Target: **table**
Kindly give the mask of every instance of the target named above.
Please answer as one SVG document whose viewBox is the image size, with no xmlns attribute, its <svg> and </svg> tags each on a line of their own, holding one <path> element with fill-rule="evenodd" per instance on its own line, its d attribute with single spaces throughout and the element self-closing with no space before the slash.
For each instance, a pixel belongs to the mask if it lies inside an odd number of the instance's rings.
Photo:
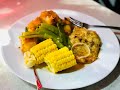
<svg viewBox="0 0 120 90">
<path fill-rule="evenodd" d="M 120 28 L 120 15 L 119 15 L 108 9 L 107 8 L 100 5 L 92 0 L 1 0 L 0 3 L 0 49 L 2 45 L 6 45 L 8 43 L 9 39 L 8 39 L 9 37 L 7 33 L 7 32 L 13 23 L 22 17 L 36 11 L 48 9 L 66 9 L 78 11 L 89 15 L 94 17 L 105 23 L 106 25 L 110 25 L 119 26 Z M 9 68 L 7 66 L 4 62 L 3 58 L 0 51 L 0 90 L 36 90 L 36 86 L 30 84 L 18 78 L 17 76 L 10 72 Z M 120 86 L 120 61 L 114 70 L 113 70 L 111 74 L 110 74 L 104 79 L 94 84 L 87 87 L 82 88 L 82 90 L 101 90 L 99 89 L 106 90 L 119 90 Z M 49 90 L 44 88 L 41 90 Z M 120 40 L 120 36 L 118 35 L 117 36 Z M 116 31 L 120 32 L 118 30 L 114 30 L 112 31 Z M 4 41 L 3 39 L 4 37 Z"/>
</svg>

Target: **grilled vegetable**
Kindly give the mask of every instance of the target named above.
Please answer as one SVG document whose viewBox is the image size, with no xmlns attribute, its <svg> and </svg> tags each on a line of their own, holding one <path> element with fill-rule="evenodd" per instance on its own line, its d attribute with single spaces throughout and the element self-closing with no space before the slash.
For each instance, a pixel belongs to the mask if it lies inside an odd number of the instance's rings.
<svg viewBox="0 0 120 90">
<path fill-rule="evenodd" d="M 27 67 L 32 67 L 32 66 L 40 64 L 44 62 L 44 59 L 45 55 L 49 53 L 57 50 L 57 47 L 55 43 L 54 45 L 54 41 L 53 43 L 52 39 L 48 39 L 40 43 L 35 46 L 34 46 L 30 49 L 31 50 L 24 53 L 24 57 L 25 63 Z"/>
<path fill-rule="evenodd" d="M 45 56 L 44 60 L 48 66 L 49 70 L 54 73 L 56 73 L 60 71 L 64 70 L 73 66 L 77 64 L 74 56 L 71 50 L 70 52 L 69 49 L 66 47 L 64 47 L 58 50 L 48 54 L 48 55 Z"/>
</svg>

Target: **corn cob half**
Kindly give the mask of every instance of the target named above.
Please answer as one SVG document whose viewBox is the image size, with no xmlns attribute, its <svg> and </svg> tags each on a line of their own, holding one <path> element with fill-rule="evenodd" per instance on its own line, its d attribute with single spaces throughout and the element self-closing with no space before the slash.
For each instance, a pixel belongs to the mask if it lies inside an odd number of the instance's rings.
<svg viewBox="0 0 120 90">
<path fill-rule="evenodd" d="M 44 62 L 44 58 L 47 54 L 52 52 L 58 50 L 57 47 L 56 43 L 55 45 L 54 42 L 51 40 L 53 39 L 48 39 L 34 46 L 30 49 L 31 50 L 24 53 L 24 57 L 25 63 L 27 67 L 34 67 L 32 66 L 40 64 Z"/>
<path fill-rule="evenodd" d="M 64 47 L 60 49 L 51 53 L 47 54 L 44 59 L 45 63 L 47 64 L 50 71 L 54 73 L 56 73 L 60 71 L 64 70 L 73 66 L 77 64 L 74 56 L 71 50 L 69 51 L 70 50 L 66 47 Z"/>
</svg>

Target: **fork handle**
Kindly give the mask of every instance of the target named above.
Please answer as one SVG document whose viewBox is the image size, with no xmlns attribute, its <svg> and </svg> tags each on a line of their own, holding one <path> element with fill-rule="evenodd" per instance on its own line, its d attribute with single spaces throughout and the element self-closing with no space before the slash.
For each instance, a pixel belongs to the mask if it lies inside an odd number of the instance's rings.
<svg viewBox="0 0 120 90">
<path fill-rule="evenodd" d="M 108 28 L 120 30 L 120 27 L 110 26 L 106 26 L 96 25 L 92 25 L 89 27 L 97 27 L 104 28 Z"/>
<path fill-rule="evenodd" d="M 34 71 L 36 82 L 37 86 L 37 90 L 40 90 L 42 87 L 42 85 L 40 81 L 36 72 L 35 66 L 34 69 L 33 67 Z"/>
</svg>

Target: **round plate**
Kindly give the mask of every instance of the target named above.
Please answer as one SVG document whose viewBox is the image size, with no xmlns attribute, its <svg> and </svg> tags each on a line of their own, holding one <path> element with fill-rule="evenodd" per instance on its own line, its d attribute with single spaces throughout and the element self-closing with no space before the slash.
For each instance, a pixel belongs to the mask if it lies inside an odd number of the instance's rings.
<svg viewBox="0 0 120 90">
<path fill-rule="evenodd" d="M 100 37 L 102 41 L 103 44 L 102 45 L 101 50 L 99 54 L 99 58 L 94 62 L 91 64 L 86 65 L 84 68 L 72 72 L 64 73 L 54 74 L 50 72 L 44 68 L 37 69 L 37 72 L 39 76 L 41 82 L 43 86 L 43 87 L 53 89 L 72 89 L 84 87 L 95 83 L 101 80 L 107 76 L 115 67 L 118 62 L 119 58 L 119 52 L 120 48 L 119 47 L 119 43 L 116 37 L 113 32 L 109 29 L 97 28 L 89 28 L 92 30 L 96 31 Z M 33 70 L 25 67 L 22 53 L 18 47 L 20 46 L 19 38 L 18 38 L 22 31 L 23 32 L 25 30 L 25 26 L 32 20 L 36 17 L 39 16 L 41 11 L 37 12 L 36 12 L 24 17 L 16 22 L 11 28 L 9 31 L 10 41 L 8 45 L 2 47 L 2 52 L 4 59 L 6 63 L 13 73 L 19 77 L 20 78 L 30 83 L 35 85 L 36 84 L 34 75 Z M 96 19 L 95 18 L 79 12 L 69 10 L 57 9 L 56 9 L 52 11 L 54 11 L 62 18 L 66 17 L 70 17 L 69 16 L 81 21 L 91 24 L 104 25 L 102 22 Z"/>
</svg>

